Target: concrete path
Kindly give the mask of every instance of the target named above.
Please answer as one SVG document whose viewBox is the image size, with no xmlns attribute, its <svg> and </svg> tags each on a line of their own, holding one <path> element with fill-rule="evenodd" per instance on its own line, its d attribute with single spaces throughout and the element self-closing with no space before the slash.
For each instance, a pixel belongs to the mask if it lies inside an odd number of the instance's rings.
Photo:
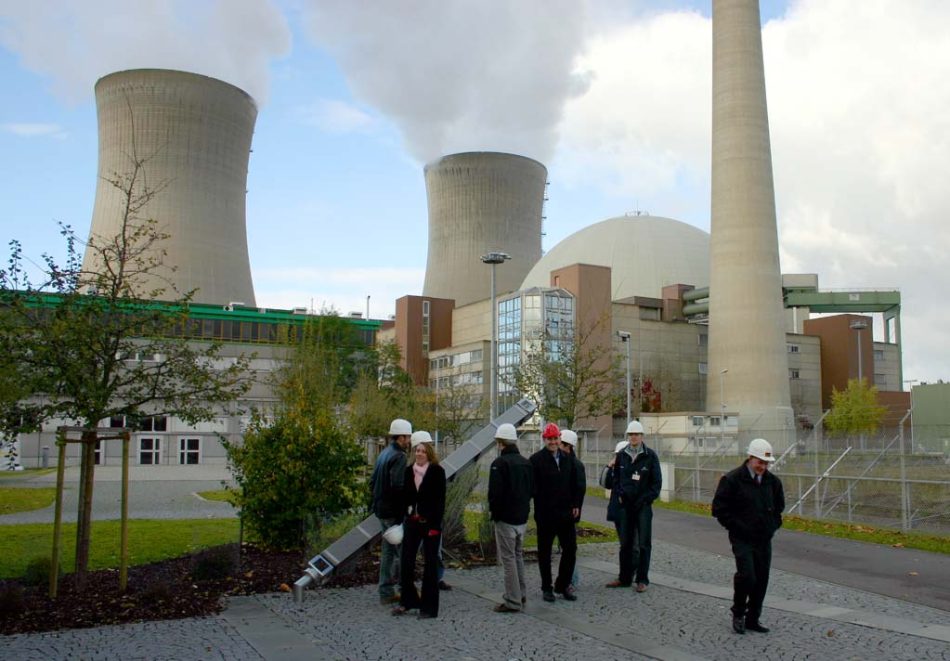
<svg viewBox="0 0 950 661">
<path fill-rule="evenodd" d="M 302 605 L 284 593 L 232 599 L 222 616 L 0 638 L 0 657 L 22 659 L 75 658 L 116 659 L 140 658 L 183 659 L 503 659 L 596 659 L 600 661 L 627 659 L 876 659 L 915 660 L 946 659 L 950 653 L 950 612 L 820 581 L 775 569 L 762 621 L 772 628 L 772 633 L 735 635 L 729 625 L 732 558 L 661 541 L 654 544 L 655 561 L 650 589 L 642 595 L 628 589 L 606 589 L 604 583 L 614 577 L 616 543 L 581 547 L 579 601 L 541 602 L 537 565 L 528 564 L 529 603 L 524 614 L 496 614 L 491 609 L 500 599 L 502 576 L 498 566 L 448 573 L 455 590 L 441 593 L 440 618 L 421 621 L 413 616 L 393 618 L 386 607 L 379 606 L 375 586 L 308 591 Z"/>
</svg>

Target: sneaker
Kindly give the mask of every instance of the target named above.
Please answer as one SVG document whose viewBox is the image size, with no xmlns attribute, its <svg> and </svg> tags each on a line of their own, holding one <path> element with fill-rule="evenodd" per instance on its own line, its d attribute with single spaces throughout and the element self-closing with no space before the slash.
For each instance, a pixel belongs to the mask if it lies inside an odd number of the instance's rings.
<svg viewBox="0 0 950 661">
<path fill-rule="evenodd" d="M 743 627 L 747 630 L 756 632 L 761 633 L 768 633 L 770 630 L 770 628 L 764 626 L 757 620 L 752 620 L 746 619 Z"/>
<path fill-rule="evenodd" d="M 638 583 L 636 586 L 636 592 L 638 593 L 642 593 L 646 591 L 648 586 L 647 584 L 643 583 Z"/>
<path fill-rule="evenodd" d="M 452 589 L 452 585 L 448 584 L 443 580 L 438 581 L 438 586 L 439 590 L 444 591 L 451 591 Z"/>
<path fill-rule="evenodd" d="M 732 620 L 732 627 L 734 632 L 738 634 L 745 634 L 745 622 L 743 616 L 737 616 L 733 615 Z"/>
<path fill-rule="evenodd" d="M 610 582 L 605 585 L 605 587 L 610 588 L 623 588 L 630 587 L 632 583 L 626 583 L 622 582 L 618 579 Z"/>
<path fill-rule="evenodd" d="M 503 603 L 498 604 L 493 608 L 494 612 L 501 613 L 515 613 L 520 612 L 518 609 L 512 608 Z"/>
<path fill-rule="evenodd" d="M 547 591 L 543 591 L 543 600 L 547 602 L 553 602 L 555 601 L 555 597 L 553 591 L 549 590 L 545 590 Z"/>
<path fill-rule="evenodd" d="M 577 597 L 573 588 L 569 586 L 561 593 L 564 599 L 572 602 L 577 600 Z"/>
</svg>

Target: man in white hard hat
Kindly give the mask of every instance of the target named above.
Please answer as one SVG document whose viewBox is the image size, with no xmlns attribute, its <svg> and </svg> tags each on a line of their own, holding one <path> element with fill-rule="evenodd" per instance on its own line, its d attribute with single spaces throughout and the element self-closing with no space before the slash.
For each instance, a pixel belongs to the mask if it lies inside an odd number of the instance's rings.
<svg viewBox="0 0 950 661">
<path fill-rule="evenodd" d="M 630 587 L 635 581 L 637 593 L 646 592 L 649 584 L 649 570 L 652 548 L 652 504 L 661 493 L 662 479 L 658 455 L 643 443 L 644 430 L 640 422 L 631 420 L 626 430 L 628 444 L 617 453 L 611 483 L 618 488 L 623 520 L 618 528 L 620 533 L 619 577 L 606 585 L 611 588 Z"/>
<path fill-rule="evenodd" d="M 499 455 L 490 466 L 488 493 L 488 501 L 491 518 L 495 524 L 495 537 L 498 558 L 504 568 L 505 588 L 502 604 L 498 604 L 493 610 L 502 613 L 512 613 L 521 611 L 526 603 L 526 582 L 523 555 L 523 545 L 530 507 L 530 499 L 534 488 L 532 464 L 520 454 L 517 444 L 517 434 L 513 425 L 505 423 L 498 426 L 495 437 Z"/>
<path fill-rule="evenodd" d="M 401 507 L 405 468 L 407 464 L 406 451 L 411 442 L 412 428 L 410 423 L 403 419 L 393 419 L 389 429 L 390 444 L 378 455 L 370 481 L 370 489 L 372 496 L 372 510 L 379 520 L 382 531 L 402 522 L 404 515 Z M 381 545 L 378 590 L 381 604 L 390 604 L 398 602 L 399 598 L 395 590 L 399 577 L 399 547 L 391 544 L 383 538 Z"/>
<path fill-rule="evenodd" d="M 770 464 L 775 461 L 771 445 L 767 440 L 759 438 L 751 441 L 747 451 L 748 458 L 744 463 L 721 478 L 712 504 L 712 514 L 728 532 L 736 564 L 732 613 L 732 627 L 737 634 L 744 634 L 747 630 L 765 634 L 770 630 L 759 621 L 768 584 L 771 558 L 771 539 L 782 523 L 782 512 L 785 506 L 783 486 L 780 480 L 768 470 Z"/>
<path fill-rule="evenodd" d="M 560 448 L 566 455 L 570 455 L 574 460 L 576 464 L 576 474 L 577 492 L 581 495 L 581 499 L 586 493 L 586 468 L 579 458 L 577 452 L 578 438 L 577 433 L 572 430 L 566 429 L 561 429 L 560 434 Z M 579 573 L 575 562 L 575 567 L 568 590 L 573 593 L 579 585 Z M 575 529 L 576 535 L 576 526 L 581 517 L 581 508 L 578 508 L 576 516 L 574 517 Z"/>
</svg>

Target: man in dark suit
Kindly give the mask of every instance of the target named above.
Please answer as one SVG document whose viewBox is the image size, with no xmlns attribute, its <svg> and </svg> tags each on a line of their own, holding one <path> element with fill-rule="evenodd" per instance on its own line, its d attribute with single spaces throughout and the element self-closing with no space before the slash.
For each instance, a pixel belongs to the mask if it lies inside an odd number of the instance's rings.
<svg viewBox="0 0 950 661">
<path fill-rule="evenodd" d="M 537 527 L 538 547 L 538 560 L 544 601 L 555 601 L 554 593 L 560 593 L 567 601 L 575 601 L 577 597 L 570 585 L 576 562 L 576 533 L 574 521 L 579 516 L 585 494 L 578 488 L 577 463 L 572 456 L 563 454 L 560 448 L 560 429 L 552 422 L 544 428 L 542 435 L 545 447 L 532 455 L 530 459 L 534 474 L 534 516 Z M 556 580 L 552 581 L 551 555 L 555 536 L 561 549 L 561 557 Z"/>
</svg>

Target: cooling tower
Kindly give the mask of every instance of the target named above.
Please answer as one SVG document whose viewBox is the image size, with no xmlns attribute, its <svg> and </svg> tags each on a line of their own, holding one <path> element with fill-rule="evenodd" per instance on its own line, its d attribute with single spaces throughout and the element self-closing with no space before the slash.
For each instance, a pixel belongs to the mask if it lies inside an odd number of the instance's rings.
<svg viewBox="0 0 950 661">
<path fill-rule="evenodd" d="M 429 221 L 428 256 L 423 296 L 452 299 L 460 306 L 490 297 L 491 267 L 481 262 L 481 256 L 493 250 L 510 254 L 511 260 L 496 266 L 496 292 L 501 293 L 516 290 L 541 254 L 541 225 L 547 170 L 541 163 L 518 155 L 488 152 L 451 154 L 425 166 Z"/>
<path fill-rule="evenodd" d="M 720 396 L 726 409 L 740 412 L 739 426 L 742 431 L 758 430 L 761 435 L 793 428 L 791 412 L 767 106 L 758 0 L 713 0 L 712 179 L 710 262 L 710 319 L 706 410 L 718 410 Z"/>
<path fill-rule="evenodd" d="M 98 181 L 90 237 L 112 238 L 119 232 L 126 204 L 121 191 L 106 180 L 132 175 L 134 159 L 144 163 L 137 179 L 155 194 L 138 214 L 140 218 L 154 219 L 162 232 L 170 236 L 159 247 L 167 252 L 164 263 L 178 268 L 175 272 L 166 274 L 167 282 L 156 278 L 140 281 L 148 290 L 163 287 L 167 290 L 158 298 L 173 299 L 179 296 L 168 287 L 168 280 L 180 294 L 196 289 L 194 301 L 213 304 L 235 302 L 255 305 L 247 245 L 245 211 L 247 168 L 257 110 L 253 99 L 241 89 L 205 76 L 172 70 L 130 70 L 107 75 L 96 83 L 99 137 Z M 83 267 L 94 268 L 95 254 L 87 249 Z"/>
</svg>

